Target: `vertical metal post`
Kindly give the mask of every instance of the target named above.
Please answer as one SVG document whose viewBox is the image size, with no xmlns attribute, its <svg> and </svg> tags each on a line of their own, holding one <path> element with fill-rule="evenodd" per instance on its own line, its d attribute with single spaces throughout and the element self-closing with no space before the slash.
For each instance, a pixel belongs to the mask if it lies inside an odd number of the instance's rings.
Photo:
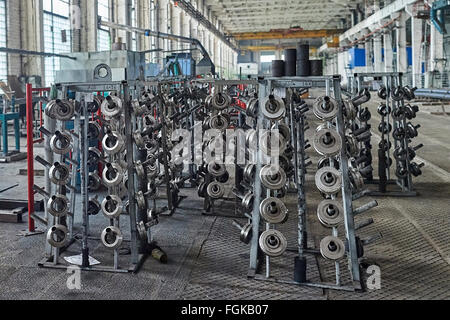
<svg viewBox="0 0 450 320">
<path fill-rule="evenodd" d="M 89 258 L 88 235 L 88 208 L 89 204 L 88 191 L 88 135 L 89 120 L 87 114 L 85 97 L 83 96 L 81 103 L 81 116 L 82 120 L 80 140 L 81 149 L 80 160 L 81 189 L 82 211 L 82 267 L 86 268 L 89 267 Z M 73 178 L 76 179 L 76 176 Z"/>
<path fill-rule="evenodd" d="M 257 124 L 256 128 L 257 132 L 257 152 L 256 171 L 254 185 L 254 205 L 253 209 L 252 216 L 253 233 L 251 241 L 250 260 L 250 272 L 256 272 L 258 265 L 259 237 L 260 221 L 260 210 L 259 206 L 262 194 L 262 188 L 259 174 L 262 168 L 261 159 L 262 153 L 259 147 L 259 135 L 263 127 L 263 121 L 264 117 L 261 110 L 261 104 L 259 106 L 257 113 Z M 261 82 L 259 90 L 259 105 L 263 101 L 266 96 L 267 92 L 267 85 Z"/>
<path fill-rule="evenodd" d="M 32 217 L 34 213 L 34 189 L 33 191 L 34 183 L 34 170 L 33 133 L 33 117 L 32 94 L 32 84 L 27 83 L 26 88 L 26 105 L 27 127 L 27 151 L 28 183 L 28 224 L 29 232 L 35 232 L 35 223 Z"/>
<path fill-rule="evenodd" d="M 76 165 L 72 165 L 72 175 L 71 188 L 72 186 L 70 199 L 71 207 L 71 212 L 74 217 L 69 218 L 69 231 L 72 238 L 73 236 L 73 226 L 75 217 L 76 203 L 76 194 L 75 190 L 77 185 L 77 177 L 78 169 Z M 74 151 L 72 155 L 75 161 L 81 159 L 80 148 L 80 141 L 82 134 L 83 130 L 81 130 L 81 117 L 80 113 L 75 114 L 74 127 L 75 131 L 79 137 L 74 137 L 74 142 L 73 149 Z M 80 166 L 83 165 L 80 160 Z"/>
<path fill-rule="evenodd" d="M 349 246 L 349 265 L 353 281 L 360 283 L 360 273 L 357 252 L 355 232 L 355 226 L 353 212 L 352 197 L 351 186 L 349 178 L 349 171 L 347 154 L 345 148 L 342 148 L 341 153 L 342 188 L 342 192 L 346 233 Z M 345 129 L 343 113 L 343 105 L 341 97 L 340 84 L 340 79 L 335 78 L 333 82 L 334 84 L 334 95 L 340 109 L 337 118 L 337 128 L 340 135 L 344 138 L 345 136 Z"/>
<path fill-rule="evenodd" d="M 298 178 L 297 186 L 298 190 L 298 244 L 299 248 L 298 249 L 300 258 L 304 257 L 304 250 L 307 246 L 306 221 L 307 218 L 306 213 L 307 207 L 306 203 L 305 188 L 306 161 L 305 160 L 305 144 L 304 127 L 305 123 L 303 114 L 301 115 L 297 122 L 297 135 L 295 144 L 297 145 L 297 158 L 300 151 L 300 158 L 296 167 L 296 170 Z"/>
<path fill-rule="evenodd" d="M 134 165 L 133 145 L 132 134 L 132 121 L 131 117 L 132 111 L 131 105 L 129 88 L 128 84 L 125 80 L 122 84 L 123 86 L 124 103 L 125 123 L 126 148 L 127 152 L 127 167 L 129 173 L 128 178 L 128 185 L 129 207 L 130 222 L 131 234 L 131 256 L 132 264 L 136 265 L 138 262 L 137 232 L 136 207 L 136 200 L 134 186 L 135 186 Z"/>
</svg>

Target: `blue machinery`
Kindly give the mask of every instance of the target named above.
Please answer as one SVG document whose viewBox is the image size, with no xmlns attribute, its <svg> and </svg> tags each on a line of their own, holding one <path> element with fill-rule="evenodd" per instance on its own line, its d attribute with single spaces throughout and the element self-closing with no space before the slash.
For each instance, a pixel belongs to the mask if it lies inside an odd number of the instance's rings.
<svg viewBox="0 0 450 320">
<path fill-rule="evenodd" d="M 6 158 L 12 154 L 9 152 L 8 135 L 8 122 L 13 120 L 14 124 L 15 146 L 15 150 L 13 153 L 20 153 L 20 124 L 19 126 L 20 113 L 16 111 L 15 105 L 16 103 L 14 95 L 9 103 L 4 95 L 2 103 L 2 108 L 0 108 L 1 137 L 0 142 L 0 149 L 4 158 Z M 11 105 L 11 112 L 7 112 L 9 104 Z"/>
<path fill-rule="evenodd" d="M 433 1 L 432 7 L 430 13 L 430 18 L 433 23 L 438 31 L 442 34 L 446 34 L 447 32 L 445 25 L 445 10 L 450 9 L 450 1 L 448 0 L 439 0 L 434 2 Z"/>
</svg>

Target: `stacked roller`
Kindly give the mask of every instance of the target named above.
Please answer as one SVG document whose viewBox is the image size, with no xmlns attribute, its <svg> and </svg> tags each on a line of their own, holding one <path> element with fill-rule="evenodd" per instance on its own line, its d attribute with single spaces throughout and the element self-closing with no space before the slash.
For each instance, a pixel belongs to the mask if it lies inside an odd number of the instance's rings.
<svg viewBox="0 0 450 320">
<path fill-rule="evenodd" d="M 311 66 L 309 58 L 310 51 L 310 47 L 309 44 L 299 44 L 297 48 L 297 73 L 296 71 L 297 76 L 303 76 L 301 77 L 310 76 L 311 74 Z"/>
<path fill-rule="evenodd" d="M 295 49 L 287 49 L 284 51 L 285 59 L 285 76 L 292 77 L 292 76 L 296 76 L 297 54 L 297 50 Z"/>
</svg>

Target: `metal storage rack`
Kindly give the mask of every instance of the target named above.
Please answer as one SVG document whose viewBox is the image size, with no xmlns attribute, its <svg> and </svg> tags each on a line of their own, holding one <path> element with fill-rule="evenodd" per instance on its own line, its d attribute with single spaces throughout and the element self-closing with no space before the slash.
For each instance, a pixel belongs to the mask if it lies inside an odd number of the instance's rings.
<svg viewBox="0 0 450 320">
<path fill-rule="evenodd" d="M 362 208 L 353 210 L 353 200 L 360 198 L 366 194 L 365 192 L 353 195 L 349 175 L 348 161 L 345 144 L 340 151 L 340 156 L 342 187 L 341 193 L 343 204 L 346 238 L 348 242 L 348 263 L 352 281 L 351 285 L 342 285 L 340 278 L 341 274 L 339 262 L 335 262 L 336 283 L 309 282 L 306 273 L 306 265 L 303 266 L 305 275 L 301 276 L 302 281 L 297 281 L 271 277 L 270 258 L 262 256 L 259 245 L 260 232 L 273 228 L 269 223 L 263 226 L 260 214 L 260 201 L 264 196 L 264 190 L 259 175 L 255 175 L 254 189 L 255 201 L 252 216 L 253 235 L 251 239 L 249 277 L 258 280 L 322 288 L 354 291 L 362 288 L 358 256 L 357 239 L 355 233 L 355 227 L 354 216 L 376 206 L 373 202 Z M 295 117 L 295 106 L 288 96 L 287 101 L 293 127 L 294 144 L 297 148 L 295 160 L 295 165 L 298 170 L 295 178 L 298 188 L 298 241 L 296 251 L 298 251 L 298 258 L 302 259 L 307 255 L 319 256 L 320 252 L 316 249 L 307 248 L 306 217 L 305 161 L 304 118 L 300 113 L 300 117 Z M 343 107 L 341 95 L 340 76 L 330 76 L 326 77 L 288 78 L 271 78 L 260 81 L 259 99 L 261 101 L 270 94 L 274 88 L 292 89 L 297 88 L 324 88 L 328 97 L 333 91 L 335 100 L 339 106 L 339 111 L 336 120 L 337 130 L 343 141 L 345 141 L 345 125 L 343 113 Z M 264 116 L 259 111 L 257 122 L 257 129 L 266 128 Z M 261 171 L 260 154 L 257 164 L 256 173 Z M 261 273 L 261 266 L 265 259 L 266 267 L 265 273 Z M 333 235 L 337 237 L 337 228 L 333 228 Z"/>
<path fill-rule="evenodd" d="M 59 100 L 67 100 L 69 92 L 75 93 L 75 100 L 79 110 L 75 112 L 75 134 L 72 134 L 74 141 L 72 156 L 62 155 L 59 163 L 69 162 L 72 166 L 71 175 L 71 183 L 66 187 L 58 186 L 58 193 L 64 195 L 70 190 L 70 211 L 67 215 L 67 220 L 63 221 L 57 217 L 51 217 L 49 221 L 35 216 L 41 222 L 46 224 L 49 231 L 55 225 L 63 224 L 67 226 L 69 239 L 62 248 L 51 247 L 49 256 L 44 259 L 39 263 L 39 267 L 48 268 L 64 269 L 68 267 L 61 262 L 61 254 L 77 241 L 81 242 L 82 252 L 82 261 L 81 270 L 88 271 L 113 272 L 119 273 L 130 272 L 137 272 L 145 260 L 147 255 L 141 251 L 141 244 L 138 238 L 137 222 L 147 218 L 137 208 L 135 189 L 136 182 L 134 164 L 139 157 L 134 146 L 132 134 L 137 127 L 136 119 L 132 115 L 131 96 L 136 97 L 145 83 L 137 82 L 103 82 L 99 81 L 91 83 L 66 83 L 57 86 Z M 130 260 L 127 267 L 121 266 L 119 262 L 119 248 L 113 250 L 114 261 L 112 266 L 90 266 L 89 259 L 89 241 L 99 241 L 99 237 L 92 237 L 89 222 L 89 216 L 88 167 L 89 152 L 88 147 L 89 114 L 87 110 L 89 103 L 93 101 L 93 92 L 100 93 L 114 93 L 122 99 L 123 103 L 125 124 L 124 131 L 126 139 L 125 144 L 125 149 L 127 153 L 128 189 L 128 197 L 129 205 L 128 210 L 130 227 L 129 234 L 131 238 L 123 241 L 130 245 Z M 74 232 L 74 221 L 77 214 L 76 206 L 77 202 L 81 203 L 82 231 L 80 235 Z M 80 195 L 76 194 L 76 178 L 78 171 L 78 166 L 81 178 Z M 47 198 L 51 195 L 51 191 L 34 186 L 34 189 L 42 194 Z M 118 227 L 120 223 L 120 218 L 110 220 L 110 227 Z M 65 130 L 65 124 L 62 120 L 59 125 L 61 130 Z M 80 164 L 75 160 L 80 156 Z M 44 159 L 39 160 L 45 164 Z"/>
<path fill-rule="evenodd" d="M 398 121 L 392 118 L 392 113 L 405 106 L 405 99 L 402 97 L 396 101 L 393 97 L 393 92 L 396 88 L 403 87 L 402 80 L 403 74 L 394 72 L 380 72 L 376 73 L 360 73 L 354 74 L 355 87 L 360 91 L 363 87 L 364 78 L 381 78 L 384 85 L 386 98 L 385 101 L 386 108 L 391 111 L 382 117 L 381 123 L 384 123 L 391 128 L 390 132 L 381 132 L 381 141 L 386 141 L 389 146 L 393 143 L 394 149 L 401 147 L 409 150 L 410 143 L 406 136 L 400 140 L 393 139 L 390 133 L 400 128 L 406 129 L 407 123 L 405 118 Z M 369 184 L 374 184 L 379 186 L 379 190 L 370 193 L 374 196 L 387 196 L 410 197 L 417 196 L 417 192 L 414 190 L 410 166 L 410 162 L 406 160 L 406 167 L 407 173 L 404 178 L 392 179 L 393 175 L 390 168 L 391 154 L 391 149 L 383 150 L 380 149 L 378 154 L 379 160 L 379 171 L 378 173 L 379 179 L 365 181 Z M 387 185 L 397 186 L 400 190 L 387 190 Z M 402 164 L 396 159 L 396 168 Z M 409 157 L 409 151 L 408 152 L 407 157 Z"/>
</svg>

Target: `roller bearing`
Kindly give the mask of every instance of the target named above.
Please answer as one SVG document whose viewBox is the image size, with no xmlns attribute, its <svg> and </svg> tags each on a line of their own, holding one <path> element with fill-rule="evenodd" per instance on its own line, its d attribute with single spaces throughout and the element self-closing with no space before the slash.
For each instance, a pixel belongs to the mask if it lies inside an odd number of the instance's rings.
<svg viewBox="0 0 450 320">
<path fill-rule="evenodd" d="M 280 232 L 276 230 L 269 230 L 262 233 L 259 240 L 259 245 L 264 254 L 270 257 L 278 257 L 284 254 L 287 249 L 288 244 L 286 239 L 284 235 Z"/>
<path fill-rule="evenodd" d="M 98 214 L 102 209 L 101 205 L 99 202 L 96 198 L 92 198 L 89 200 L 88 207 L 88 215 L 90 216 L 94 216 Z"/>
<path fill-rule="evenodd" d="M 50 145 L 51 149 L 55 154 L 64 155 L 68 154 L 72 149 L 73 145 L 73 141 L 72 137 L 69 133 L 57 131 L 50 141 Z"/>
<path fill-rule="evenodd" d="M 102 111 L 102 114 L 108 118 L 113 118 L 121 114 L 123 107 L 123 103 L 121 99 L 115 96 L 108 96 L 103 102 L 101 107 Z"/>
<path fill-rule="evenodd" d="M 217 163 L 216 161 L 213 161 L 209 163 L 207 169 L 210 174 L 215 177 L 220 177 L 226 174 L 227 171 L 225 165 Z"/>
<path fill-rule="evenodd" d="M 96 172 L 90 172 L 89 175 L 88 186 L 88 190 L 91 192 L 99 191 L 102 185 L 102 181 L 98 174 L 98 172 L 94 171 Z"/>
<path fill-rule="evenodd" d="M 257 117 L 259 106 L 259 100 L 255 98 L 251 98 L 248 103 L 247 105 L 246 114 L 251 117 Z"/>
<path fill-rule="evenodd" d="M 209 121 L 209 128 L 217 130 L 222 131 L 226 130 L 229 126 L 229 122 L 227 118 L 221 115 L 214 115 L 216 116 L 212 116 Z"/>
<path fill-rule="evenodd" d="M 353 187 L 353 189 L 355 192 L 361 190 L 364 186 L 364 179 L 361 173 L 355 169 L 349 168 L 349 175 L 350 181 Z"/>
<path fill-rule="evenodd" d="M 221 111 L 228 108 L 230 105 L 232 101 L 231 97 L 227 94 L 220 92 L 218 92 L 212 96 L 210 101 L 210 105 L 213 109 Z"/>
<path fill-rule="evenodd" d="M 253 209 L 254 199 L 254 195 L 252 191 L 248 191 L 244 196 L 242 199 L 241 203 L 242 207 L 248 211 L 250 211 Z"/>
<path fill-rule="evenodd" d="M 265 117 L 270 120 L 275 121 L 279 120 L 285 116 L 286 111 L 286 107 L 284 101 L 279 97 L 272 95 L 270 95 L 263 100 L 261 106 L 262 104 L 262 112 Z"/>
<path fill-rule="evenodd" d="M 336 237 L 330 236 L 328 236 L 321 241 L 320 246 L 320 251 L 323 257 L 328 260 L 337 261 L 343 259 L 345 256 L 346 251 L 345 248 L 345 243 L 340 239 Z"/>
<path fill-rule="evenodd" d="M 53 247 L 57 248 L 61 248 L 65 246 L 67 244 L 69 236 L 69 232 L 67 228 L 67 227 L 58 224 L 50 228 L 47 233 L 47 242 Z"/>
<path fill-rule="evenodd" d="M 102 144 L 104 152 L 109 155 L 115 155 L 123 151 L 123 150 L 125 146 L 125 142 L 121 134 L 115 131 L 107 133 L 103 139 Z"/>
<path fill-rule="evenodd" d="M 267 166 L 263 167 L 260 173 L 260 179 L 265 188 L 272 190 L 279 190 L 283 188 L 286 184 L 287 178 L 286 174 L 282 168 L 278 166 L 270 165 L 265 165 Z"/>
<path fill-rule="evenodd" d="M 324 200 L 319 204 L 317 212 L 318 218 L 322 225 L 328 228 L 336 227 L 344 221 L 344 210 L 342 206 L 338 201 L 334 200 Z"/>
<path fill-rule="evenodd" d="M 326 96 L 327 97 L 319 97 L 315 102 L 313 106 L 313 111 L 316 117 L 321 120 L 325 121 L 329 121 L 334 119 L 337 115 L 339 110 L 337 103 L 334 99 L 331 98 Z"/>
<path fill-rule="evenodd" d="M 344 107 L 343 109 L 345 117 L 348 120 L 354 120 L 357 116 L 357 108 L 351 100 L 344 100 Z"/>
<path fill-rule="evenodd" d="M 69 201 L 67 197 L 63 195 L 54 195 L 49 199 L 47 203 L 47 207 L 48 213 L 55 217 L 65 217 L 67 214 L 69 210 Z"/>
<path fill-rule="evenodd" d="M 62 121 L 67 121 L 71 120 L 75 113 L 75 107 L 72 102 L 64 100 L 58 100 L 52 100 L 47 106 L 47 115 L 53 119 L 59 120 Z"/>
<path fill-rule="evenodd" d="M 99 123 L 95 121 L 91 121 L 89 122 L 88 131 L 88 136 L 87 136 L 89 140 L 95 140 L 99 139 L 102 133 L 102 129 Z"/>
<path fill-rule="evenodd" d="M 57 162 L 50 168 L 49 172 L 49 176 L 52 183 L 61 186 L 66 185 L 69 183 L 70 177 L 70 167 L 66 164 Z"/>
<path fill-rule="evenodd" d="M 103 171 L 103 180 L 106 186 L 110 187 L 114 187 L 119 185 L 122 183 L 124 176 L 123 170 L 121 166 L 116 163 L 112 163 L 114 164 L 107 164 L 105 169 Z"/>
<path fill-rule="evenodd" d="M 341 176 L 339 171 L 334 168 L 330 167 L 325 167 L 317 171 L 315 179 L 316 185 L 319 190 L 323 193 L 329 195 L 337 194 L 340 190 L 342 186 L 342 181 Z"/>
<path fill-rule="evenodd" d="M 140 210 L 146 210 L 147 208 L 147 204 L 146 200 L 142 191 L 138 191 L 140 192 L 137 192 L 135 196 L 136 196 L 136 202 Z"/>
<path fill-rule="evenodd" d="M 256 167 L 254 164 L 248 164 L 244 169 L 244 178 L 247 182 L 252 183 L 253 183 L 255 179 Z"/>
<path fill-rule="evenodd" d="M 117 196 L 115 195 L 111 195 L 106 197 L 103 201 L 101 205 L 102 211 L 105 217 L 109 219 L 115 219 L 119 217 L 122 214 L 123 210 L 123 203 L 121 199 Z"/>
<path fill-rule="evenodd" d="M 123 241 L 123 237 L 122 233 L 119 228 L 111 226 L 104 229 L 101 235 L 101 240 L 104 246 L 110 249 L 117 249 L 121 246 Z"/>
<path fill-rule="evenodd" d="M 223 184 L 222 184 L 218 182 L 213 182 L 209 184 L 207 188 L 207 193 L 210 198 L 215 199 L 219 199 L 224 197 L 225 191 Z"/>
<path fill-rule="evenodd" d="M 340 136 L 336 131 L 328 129 L 323 129 L 315 134 L 313 143 L 315 149 L 319 154 L 323 156 L 332 157 L 336 155 L 341 151 L 342 147 L 342 140 Z"/>
<path fill-rule="evenodd" d="M 281 224 L 285 223 L 288 219 L 288 210 L 284 203 L 280 199 L 271 197 L 272 198 L 267 198 L 261 202 L 260 207 L 260 214 L 264 221 L 271 224 Z"/>
<path fill-rule="evenodd" d="M 145 148 L 149 154 L 157 154 L 159 151 L 159 145 L 158 141 L 154 140 L 150 140 L 145 143 Z"/>
</svg>

